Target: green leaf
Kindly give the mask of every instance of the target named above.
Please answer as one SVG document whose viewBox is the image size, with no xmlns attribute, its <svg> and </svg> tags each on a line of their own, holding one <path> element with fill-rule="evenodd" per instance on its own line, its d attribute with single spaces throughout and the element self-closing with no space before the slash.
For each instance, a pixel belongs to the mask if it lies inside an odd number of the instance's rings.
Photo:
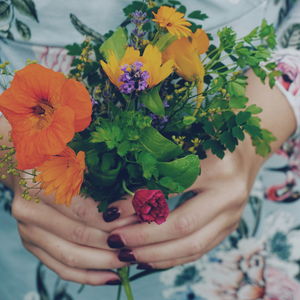
<svg viewBox="0 0 300 300">
<path fill-rule="evenodd" d="M 231 133 L 227 132 L 223 132 L 220 136 L 220 140 L 225 146 L 229 151 L 233 152 L 235 149 L 237 144 L 237 140 L 236 139 Z"/>
<path fill-rule="evenodd" d="M 185 188 L 179 183 L 173 180 L 173 178 L 169 177 L 164 177 L 160 179 L 158 183 L 162 186 L 168 189 L 168 191 L 172 192 L 173 193 L 180 193 L 184 192 Z"/>
<path fill-rule="evenodd" d="M 185 14 L 187 10 L 185 6 L 181 5 L 178 9 L 177 7 L 177 11 L 182 13 Z"/>
<path fill-rule="evenodd" d="M 198 155 L 187 155 L 187 156 L 170 162 L 166 162 L 158 163 L 157 165 L 159 172 L 159 174 L 165 177 L 170 177 L 175 182 L 179 184 L 185 189 L 189 188 L 195 181 L 200 174 L 200 161 Z"/>
<path fill-rule="evenodd" d="M 237 125 L 242 125 L 246 123 L 250 118 L 251 117 L 251 113 L 249 112 L 244 112 L 242 111 L 238 113 L 236 117 L 236 121 Z"/>
<path fill-rule="evenodd" d="M 147 10 L 147 5 L 145 3 L 138 1 L 133 1 L 132 4 L 129 5 L 124 8 L 123 11 L 126 16 L 130 16 L 131 14 L 137 10 L 140 10 L 146 12 Z"/>
<path fill-rule="evenodd" d="M 246 124 L 244 127 L 245 130 L 253 137 L 257 137 L 262 138 L 262 135 L 260 127 L 254 126 L 255 125 L 250 125 Z"/>
<path fill-rule="evenodd" d="M 155 45 L 158 49 L 162 52 L 177 39 L 177 37 L 169 33 L 165 33 L 167 34 L 162 35 L 159 39 Z"/>
<path fill-rule="evenodd" d="M 6 2 L 2 1 L 0 1 L 0 20 L 4 20 L 8 18 L 10 15 L 11 9 L 10 5 Z"/>
<path fill-rule="evenodd" d="M 158 86 L 143 94 L 140 98 L 141 104 L 142 102 L 145 106 L 147 108 L 153 113 L 159 116 L 163 116 L 165 115 L 165 111 L 164 107 L 163 102 L 159 94 L 159 92 L 160 86 Z"/>
<path fill-rule="evenodd" d="M 183 124 L 187 126 L 189 126 L 196 122 L 197 118 L 196 120 L 196 117 L 192 116 L 185 116 L 183 119 Z"/>
<path fill-rule="evenodd" d="M 117 124 L 113 124 L 107 121 L 103 121 L 101 125 L 102 126 L 95 129 L 97 130 L 90 135 L 92 136 L 91 141 L 93 143 L 98 143 L 105 142 L 109 150 L 110 149 L 111 150 L 117 147 L 120 142 L 121 142 L 123 137 L 123 133 L 119 126 Z"/>
<path fill-rule="evenodd" d="M 37 13 L 35 5 L 33 1 L 31 0 L 11 0 L 16 9 L 22 14 L 27 16 L 33 19 L 37 22 L 39 22 Z"/>
<path fill-rule="evenodd" d="M 119 61 L 124 56 L 128 42 L 127 39 L 127 35 L 124 29 L 120 27 L 113 33 L 113 35 L 109 38 L 102 44 L 100 48 L 100 52 L 102 52 L 106 58 L 107 59 L 108 59 L 110 52 L 114 52 L 116 56 Z"/>
<path fill-rule="evenodd" d="M 242 141 L 244 140 L 245 136 L 244 132 L 243 131 L 240 127 L 233 127 L 232 129 L 232 133 L 233 137 L 234 137 Z"/>
<path fill-rule="evenodd" d="M 82 50 L 81 46 L 79 44 L 75 43 L 71 44 L 73 45 L 68 45 L 65 47 L 68 51 L 68 54 L 72 56 L 79 56 L 81 54 Z"/>
<path fill-rule="evenodd" d="M 160 161 L 168 161 L 175 158 L 179 155 L 182 154 L 182 149 L 177 145 L 163 136 L 155 129 L 151 127 L 147 128 L 145 128 L 142 133 L 142 137 L 140 138 L 140 142 L 144 149 L 148 151 L 150 153 Z"/>
<path fill-rule="evenodd" d="M 19 33 L 22 37 L 25 40 L 29 40 L 31 37 L 31 33 L 30 28 L 26 24 L 21 21 L 17 19 L 15 21 L 16 27 Z"/>
<path fill-rule="evenodd" d="M 242 85 L 234 81 L 230 81 L 232 82 L 228 82 L 227 89 L 229 94 L 233 96 L 244 96 L 245 94 L 245 86 Z"/>
<path fill-rule="evenodd" d="M 254 104 L 253 104 L 248 107 L 247 108 L 245 111 L 250 112 L 252 114 L 258 114 L 262 112 L 263 111 L 262 108 L 261 108 Z"/>
<path fill-rule="evenodd" d="M 225 150 L 224 146 L 218 141 L 214 140 L 208 140 L 203 143 L 203 145 L 204 149 L 209 150 L 207 149 L 211 149 L 212 153 L 216 155 L 218 157 L 222 159 L 223 158 L 225 154 L 224 150 Z"/>
<path fill-rule="evenodd" d="M 200 20 L 204 20 L 208 18 L 208 16 L 204 13 L 203 13 L 199 10 L 195 11 L 194 11 L 188 15 L 188 18 L 196 19 Z"/>
<path fill-rule="evenodd" d="M 110 186 L 115 183 L 121 170 L 122 166 L 122 165 L 121 161 L 116 161 L 116 157 L 114 154 L 110 153 L 105 153 L 103 155 L 98 169 L 96 175 L 99 180 L 101 180 L 101 185 L 104 186 Z"/>
<path fill-rule="evenodd" d="M 234 109 L 241 109 L 246 107 L 246 103 L 248 102 L 248 98 L 243 96 L 233 96 L 230 98 L 229 105 L 230 107 Z"/>
<path fill-rule="evenodd" d="M 215 134 L 215 130 L 213 125 L 212 123 L 214 122 L 210 122 L 208 119 L 204 119 L 203 122 L 203 128 L 205 132 L 209 135 L 210 135 L 214 136 Z"/>
<path fill-rule="evenodd" d="M 86 161 L 88 166 L 94 167 L 98 165 L 99 164 L 99 160 L 98 153 L 96 149 L 92 149 L 86 152 Z"/>
<path fill-rule="evenodd" d="M 126 155 L 131 149 L 131 143 L 128 141 L 124 141 L 122 142 L 118 145 L 117 150 L 118 155 L 122 156 L 121 157 Z"/>
<path fill-rule="evenodd" d="M 138 156 L 137 162 L 141 165 L 143 170 L 143 174 L 144 178 L 149 179 L 153 176 L 156 177 L 158 177 L 157 161 L 155 157 L 151 154 L 147 152 L 141 152 Z"/>
</svg>

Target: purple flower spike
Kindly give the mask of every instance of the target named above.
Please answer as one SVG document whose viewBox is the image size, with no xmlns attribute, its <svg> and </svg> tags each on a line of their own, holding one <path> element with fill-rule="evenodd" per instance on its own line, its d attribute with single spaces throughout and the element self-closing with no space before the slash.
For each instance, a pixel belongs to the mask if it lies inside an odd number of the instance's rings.
<svg viewBox="0 0 300 300">
<path fill-rule="evenodd" d="M 144 90 L 148 87 L 148 83 L 147 80 L 149 79 L 150 75 L 147 71 L 142 71 L 143 63 L 138 61 L 137 61 L 130 65 L 125 65 L 120 68 L 123 72 L 119 78 L 119 80 L 122 84 L 120 87 L 120 91 L 125 94 L 131 94 L 135 92 L 145 91 Z"/>
</svg>

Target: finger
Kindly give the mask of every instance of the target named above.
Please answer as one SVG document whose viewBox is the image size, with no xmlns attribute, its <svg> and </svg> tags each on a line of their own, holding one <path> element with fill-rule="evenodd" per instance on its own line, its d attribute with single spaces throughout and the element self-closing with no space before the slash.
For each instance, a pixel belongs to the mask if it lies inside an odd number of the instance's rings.
<svg viewBox="0 0 300 300">
<path fill-rule="evenodd" d="M 207 243 L 205 247 L 198 253 L 184 257 L 177 258 L 173 259 L 168 259 L 164 261 L 143 263 L 138 265 L 138 269 L 165 269 L 180 265 L 182 265 L 188 263 L 193 262 L 199 259 L 205 254 L 219 245 L 236 227 L 237 226 L 233 226 L 233 227 L 227 230 L 225 230 L 209 243 Z"/>
<path fill-rule="evenodd" d="M 77 197 L 73 198 L 71 206 L 67 207 L 63 205 L 58 205 L 52 202 L 47 202 L 47 204 L 73 219 L 82 222 L 91 227 L 97 228 L 107 232 L 110 232 L 119 227 L 122 227 L 131 224 L 137 223 L 138 219 L 132 212 L 133 208 L 132 209 L 131 199 L 127 198 L 118 201 L 114 203 L 107 209 L 105 213 L 99 213 L 98 204 L 93 199 L 89 198 Z"/>
<path fill-rule="evenodd" d="M 220 241 L 220 236 L 223 238 L 227 232 L 237 224 L 241 214 L 241 212 L 238 213 L 230 211 L 227 212 L 217 217 L 200 230 L 195 232 L 192 234 L 179 239 L 169 241 L 136 248 L 131 250 L 127 248 L 120 250 L 119 257 L 121 261 L 128 261 L 127 258 L 134 258 L 135 261 L 147 263 L 150 262 L 157 262 L 188 257 L 196 255 L 203 255 L 207 251 L 208 245 L 211 245 L 215 240 Z"/>
<path fill-rule="evenodd" d="M 137 222 L 136 216 L 132 216 L 121 218 L 115 222 L 110 223 L 104 222 L 102 215 L 98 212 L 97 203 L 93 200 L 89 198 L 84 199 L 80 197 L 75 197 L 73 203 L 69 208 L 64 205 L 55 204 L 52 197 L 41 195 L 41 196 L 42 201 L 37 204 L 32 201 L 28 201 L 24 200 L 20 195 L 16 195 L 13 202 L 12 209 L 13 216 L 18 220 L 22 222 L 26 221 L 31 222 L 31 218 L 35 218 L 35 216 L 39 215 L 39 209 L 44 205 L 53 209 L 73 220 L 84 224 L 89 227 L 97 228 L 103 231 L 109 232 L 118 227 L 119 226 L 124 226 L 129 224 L 133 224 Z M 128 205 L 131 204 L 127 200 Z"/>
<path fill-rule="evenodd" d="M 79 269 L 73 268 L 63 264 L 48 254 L 43 250 L 30 244 L 31 243 L 24 242 L 25 248 L 41 260 L 47 267 L 55 272 L 58 276 L 64 280 L 71 281 L 83 284 L 92 285 L 103 285 L 111 281 L 119 280 L 119 277 L 115 273 L 107 271 L 99 271 L 86 269 Z"/>
<path fill-rule="evenodd" d="M 18 227 L 21 236 L 25 241 L 33 244 L 44 250 L 47 254 L 51 256 L 61 263 L 73 268 L 88 269 L 113 269 L 120 268 L 126 265 L 126 263 L 122 263 L 118 258 L 116 252 L 82 246 L 71 243 L 43 230 L 43 229 L 33 226 L 28 227 L 25 225 L 20 224 Z"/>
<path fill-rule="evenodd" d="M 108 233 L 84 224 L 69 218 L 65 216 L 58 211 L 41 202 L 38 206 L 38 211 L 32 209 L 23 219 L 23 223 L 29 223 L 34 226 L 42 228 L 47 231 L 61 238 L 69 241 L 74 243 L 92 247 L 105 249 L 109 250 L 109 248 L 106 241 L 108 236 Z M 31 228 L 28 224 L 26 228 Z"/>
<path fill-rule="evenodd" d="M 208 190 L 199 194 L 187 201 L 182 205 L 171 213 L 165 223 L 160 225 L 154 224 L 147 224 L 145 223 L 126 226 L 113 231 L 108 239 L 108 243 L 112 239 L 118 237 L 118 238 L 122 245 L 131 248 L 157 243 L 174 239 L 189 235 L 205 226 L 208 223 L 220 214 L 228 209 L 241 208 L 245 198 L 243 193 L 241 195 L 238 187 L 234 189 L 227 189 L 228 191 L 226 198 L 221 188 L 216 187 L 212 190 Z M 234 182 L 232 186 L 236 186 Z"/>
</svg>

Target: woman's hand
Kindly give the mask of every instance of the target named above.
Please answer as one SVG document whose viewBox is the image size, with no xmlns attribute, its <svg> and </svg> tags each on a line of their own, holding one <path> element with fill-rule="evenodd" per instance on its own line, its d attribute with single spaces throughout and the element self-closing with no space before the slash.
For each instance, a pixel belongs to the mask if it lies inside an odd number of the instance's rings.
<svg viewBox="0 0 300 300">
<path fill-rule="evenodd" d="M 216 246 L 238 226 L 246 202 L 256 175 L 265 159 L 256 154 L 250 139 L 248 138 L 239 145 L 234 153 L 226 153 L 225 158 L 221 160 L 211 155 L 201 163 L 202 174 L 191 188 L 197 194 L 171 213 L 166 223 L 161 225 L 151 224 L 140 224 L 130 225 L 114 230 L 108 238 L 108 244 L 113 248 L 122 248 L 119 253 L 119 259 L 124 262 L 140 262 L 140 268 L 166 268 L 194 261 Z M 248 96 L 251 104 L 257 104 L 265 111 L 260 115 L 263 127 L 271 130 L 278 140 L 272 144 L 272 151 L 277 150 L 280 146 L 295 130 L 296 123 L 293 112 L 285 98 L 275 87 L 272 91 L 268 86 L 262 84 L 254 75 L 250 73 L 249 77 Z"/>
<path fill-rule="evenodd" d="M 109 269 L 121 268 L 127 264 L 118 260 L 117 253 L 108 247 L 106 242 L 109 232 L 116 228 L 136 222 L 136 217 L 132 216 L 132 210 L 131 206 L 125 205 L 126 201 L 119 201 L 103 215 L 98 213 L 96 202 L 91 199 L 86 199 L 79 197 L 74 198 L 70 207 L 54 204 L 53 198 L 42 195 L 40 197 L 42 201 L 38 204 L 33 201 L 24 200 L 21 196 L 21 189 L 16 183 L 15 194 L 12 207 L 12 213 L 18 222 L 18 227 L 21 239 L 26 249 L 36 256 L 46 265 L 55 272 L 63 279 L 84 284 L 95 285 L 110 284 L 117 283 L 120 277 Z"/>
</svg>

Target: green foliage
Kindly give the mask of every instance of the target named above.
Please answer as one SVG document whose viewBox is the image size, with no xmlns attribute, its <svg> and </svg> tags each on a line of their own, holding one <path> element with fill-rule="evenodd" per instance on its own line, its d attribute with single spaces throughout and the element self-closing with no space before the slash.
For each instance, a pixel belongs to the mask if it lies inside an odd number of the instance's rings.
<svg viewBox="0 0 300 300">
<path fill-rule="evenodd" d="M 171 178 L 175 182 L 183 188 L 182 193 L 186 189 L 191 186 L 200 174 L 200 161 L 198 155 L 187 155 L 187 156 L 175 160 L 170 162 L 159 162 L 157 165 L 160 175 Z"/>
<path fill-rule="evenodd" d="M 262 128 L 259 115 L 263 110 L 256 105 L 249 105 L 246 94 L 247 77 L 242 71 L 250 68 L 264 83 L 267 79 L 270 85 L 274 86 L 276 77 L 280 75 L 274 62 L 270 61 L 271 51 L 275 45 L 274 28 L 264 20 L 262 24 L 240 39 L 232 28 L 226 27 L 219 30 L 216 43 L 211 42 L 207 53 L 201 56 L 205 71 L 204 81 L 205 85 L 201 95 L 195 93 L 197 82 L 189 82 L 174 72 L 156 87 L 141 92 L 136 88 L 132 94 L 122 94 L 118 86 L 114 85 L 99 64 L 100 60 L 106 60 L 112 51 L 119 60 L 123 57 L 127 47 L 134 44 L 142 55 L 148 43 L 155 45 L 163 52 L 176 38 L 150 20 L 161 5 L 173 6 L 179 11 L 186 14 L 192 31 L 202 27 L 201 21 L 207 18 L 206 14 L 199 10 L 191 12 L 180 1 L 170 0 L 159 0 L 155 1 L 134 1 L 124 8 L 125 19 L 115 31 L 110 31 L 102 36 L 85 25 L 74 15 L 70 16 L 73 24 L 77 30 L 90 37 L 81 44 L 74 44 L 67 47 L 69 54 L 75 56 L 72 65 L 71 76 L 81 81 L 87 86 L 94 101 L 93 112 L 93 121 L 90 127 L 82 133 L 77 134 L 75 139 L 69 145 L 77 151 L 82 150 L 86 152 L 86 161 L 89 171 L 85 177 L 83 191 L 100 202 L 99 209 L 104 211 L 111 201 L 116 200 L 125 193 L 121 183 L 125 182 L 128 188 L 133 190 L 143 187 L 162 190 L 165 194 L 180 193 L 191 186 L 200 173 L 200 159 L 205 158 L 208 151 L 222 160 L 227 150 L 233 152 L 241 141 L 249 134 L 258 154 L 265 156 L 270 152 L 270 143 L 276 139 L 270 132 Z M 133 24 L 131 23 L 132 15 L 136 10 L 145 11 L 148 21 L 138 29 L 146 33 L 144 38 L 134 40 Z M 0 14 L 8 14 L 8 8 L 0 3 Z"/>
<path fill-rule="evenodd" d="M 110 38 L 109 38 L 102 44 L 100 48 L 100 52 L 102 52 L 107 59 L 111 51 L 115 54 L 118 59 L 120 59 L 124 56 L 126 48 L 127 42 L 128 44 L 126 32 L 123 28 L 119 27 L 113 34 Z"/>
<path fill-rule="evenodd" d="M 141 103 L 145 105 L 146 109 L 147 108 L 153 113 L 159 116 L 161 116 L 165 115 L 165 111 L 162 99 L 161 98 L 159 93 L 160 87 L 161 86 L 158 86 L 143 94 L 142 95 L 140 98 Z"/>
<path fill-rule="evenodd" d="M 160 161 L 167 161 L 173 159 L 181 154 L 182 152 L 181 148 L 162 135 L 155 129 L 151 127 L 149 127 L 144 129 L 143 134 L 140 139 L 140 142 L 144 149 L 150 153 Z"/>
</svg>

